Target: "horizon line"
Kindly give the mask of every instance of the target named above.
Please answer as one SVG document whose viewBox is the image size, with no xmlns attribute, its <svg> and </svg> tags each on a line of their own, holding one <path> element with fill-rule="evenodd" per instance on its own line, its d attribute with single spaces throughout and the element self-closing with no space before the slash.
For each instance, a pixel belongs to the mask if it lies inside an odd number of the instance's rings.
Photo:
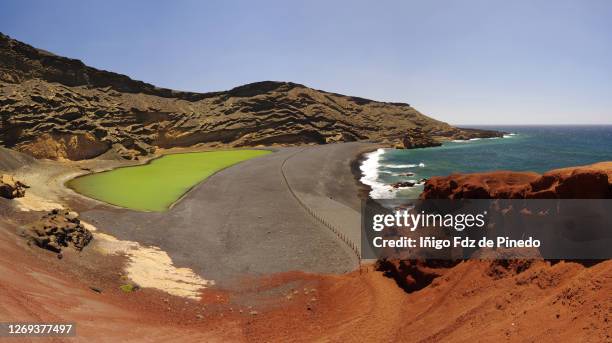
<svg viewBox="0 0 612 343">
<path fill-rule="evenodd" d="M 554 124 L 540 123 L 530 123 L 526 124 L 508 123 L 493 124 L 471 123 L 464 123 L 460 124 L 454 123 L 448 123 L 449 125 L 457 127 L 463 127 L 471 125 L 480 126 L 612 126 L 612 122 L 610 123 L 558 123 Z"/>
</svg>

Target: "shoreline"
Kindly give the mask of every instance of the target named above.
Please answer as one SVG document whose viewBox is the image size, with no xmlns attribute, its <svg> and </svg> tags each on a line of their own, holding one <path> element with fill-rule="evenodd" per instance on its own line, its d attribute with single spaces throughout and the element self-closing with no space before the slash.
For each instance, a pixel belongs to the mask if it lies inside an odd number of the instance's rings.
<svg viewBox="0 0 612 343">
<path fill-rule="evenodd" d="M 383 198 L 379 197 L 373 198 L 371 195 L 374 190 L 372 185 L 361 182 L 363 178 L 368 176 L 362 168 L 365 162 L 366 162 L 372 157 L 367 157 L 366 155 L 374 153 L 378 149 L 396 149 L 402 151 L 418 150 L 439 148 L 448 143 L 469 143 L 484 140 L 490 140 L 505 139 L 517 136 L 517 133 L 494 130 L 494 132 L 498 132 L 502 134 L 501 136 L 485 137 L 477 137 L 459 140 L 448 137 L 443 137 L 441 146 L 430 146 L 418 148 L 406 149 L 398 149 L 388 145 L 381 145 L 376 149 L 372 149 L 361 153 L 355 158 L 356 165 L 351 167 L 357 181 L 362 187 L 361 187 L 367 194 L 366 198 L 374 200 Z M 411 188 L 415 188 L 424 184 L 424 183 L 416 181 L 414 186 L 401 188 L 395 188 L 391 185 L 375 180 L 370 181 L 385 187 L 391 187 L 391 192 L 393 196 L 397 190 Z M 378 178 L 380 163 L 377 161 L 375 167 L 373 164 L 372 168 L 376 170 L 376 178 Z M 409 164 L 413 167 L 424 167 L 423 163 L 413 163 Z M 386 152 L 382 150 L 379 156 L 383 155 Z M 359 195 L 363 199 L 364 195 Z M 489 130 L 484 130 L 485 132 L 489 132 Z M 474 130 L 478 131 L 478 129 L 469 129 Z"/>
<path fill-rule="evenodd" d="M 380 146 L 374 147 L 365 150 L 358 153 L 356 157 L 351 161 L 350 166 L 351 173 L 353 174 L 356 183 L 358 187 L 358 191 L 356 196 L 362 201 L 367 201 L 370 197 L 370 193 L 373 189 L 368 185 L 363 183 L 361 180 L 363 176 L 361 168 L 363 162 L 367 159 L 366 155 L 375 151 L 382 148 L 386 148 L 387 146 L 381 144 Z"/>
</svg>

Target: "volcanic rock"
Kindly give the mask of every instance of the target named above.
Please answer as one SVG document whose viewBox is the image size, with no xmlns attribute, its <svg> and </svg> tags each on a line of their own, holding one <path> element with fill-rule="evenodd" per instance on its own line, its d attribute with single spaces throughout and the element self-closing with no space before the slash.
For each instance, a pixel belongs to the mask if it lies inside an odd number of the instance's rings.
<svg viewBox="0 0 612 343">
<path fill-rule="evenodd" d="M 26 228 L 21 231 L 21 236 L 26 238 L 29 243 L 33 243 L 39 247 L 58 253 L 60 253 L 64 247 L 72 246 L 75 250 L 80 251 L 93 239 L 91 232 L 82 225 L 76 212 L 60 209 L 54 209 L 39 220 L 31 224 Z"/>
<path fill-rule="evenodd" d="M 454 266 L 459 263 L 459 260 L 438 260 L 434 259 L 422 260 L 410 259 L 406 260 L 392 259 L 378 259 L 375 266 L 377 271 L 382 271 L 384 275 L 395 280 L 398 286 L 408 293 L 414 292 L 424 288 L 431 284 L 434 279 L 442 275 L 445 270 Z"/>
<path fill-rule="evenodd" d="M 559 169 L 550 171 L 541 175 L 531 172 L 520 172 L 500 171 L 487 173 L 457 174 L 441 177 L 432 177 L 425 184 L 424 190 L 420 197 L 422 199 L 458 199 L 462 198 L 473 199 L 607 199 L 612 198 L 612 162 L 602 162 L 591 165 Z"/>
<path fill-rule="evenodd" d="M 420 197 L 422 199 L 569 199 L 588 198 L 586 199 L 612 198 L 612 162 L 603 162 L 590 165 L 552 170 L 542 175 L 535 173 L 502 171 L 486 173 L 458 174 L 442 177 L 433 177 L 426 181 L 425 188 Z M 383 271 L 385 275 L 395 280 L 398 285 L 407 292 L 417 291 L 430 285 L 448 269 L 457 265 L 462 260 L 456 259 L 441 260 L 433 259 L 422 260 L 394 258 L 390 259 L 380 258 L 376 263 L 377 270 Z M 537 260 L 542 259 L 541 252 L 535 248 L 511 249 L 480 249 L 474 253 L 473 258 L 481 260 L 476 262 L 486 264 L 485 274 L 492 279 L 499 279 L 521 274 L 530 269 Z M 492 215 L 504 214 L 505 219 L 516 230 L 506 233 L 522 237 L 521 229 L 528 215 L 522 215 L 519 222 L 512 222 L 512 216 L 507 216 L 503 210 Z M 595 232 L 595 236 L 589 236 L 589 232 L 581 230 L 581 237 L 591 241 L 601 238 L 601 232 Z"/>
<path fill-rule="evenodd" d="M 454 140 L 468 140 L 476 138 L 499 138 L 503 137 L 506 132 L 496 131 L 492 130 L 476 129 L 462 128 L 460 132 L 454 133 L 448 137 Z"/>
<path fill-rule="evenodd" d="M 401 141 L 401 145 L 396 146 L 396 148 L 412 149 L 429 147 L 438 146 L 442 145 L 442 143 L 436 140 L 426 132 L 419 128 L 410 129 L 409 132 L 402 137 Z"/>
<path fill-rule="evenodd" d="M 8 199 L 12 199 L 25 196 L 25 190 L 28 186 L 19 181 L 15 180 L 12 176 L 5 174 L 0 175 L 0 196 Z"/>
<path fill-rule="evenodd" d="M 365 140 L 380 142 L 393 142 L 404 136 L 405 147 L 419 147 L 439 145 L 438 139 L 471 134 L 469 130 L 456 128 L 422 114 L 408 104 L 381 102 L 317 90 L 291 82 L 262 81 L 237 87 L 227 91 L 204 93 L 182 92 L 161 88 L 118 74 L 89 67 L 78 60 L 57 56 L 0 34 L 0 145 L 24 152 L 38 158 L 78 160 L 92 158 L 112 150 L 128 160 L 150 154 L 159 148 L 185 147 L 200 144 L 233 147 L 268 145 L 319 144 Z"/>
<path fill-rule="evenodd" d="M 394 188 L 401 188 L 412 187 L 416 184 L 414 182 L 408 181 L 400 181 L 402 182 L 397 182 L 392 184 L 391 186 Z"/>
</svg>

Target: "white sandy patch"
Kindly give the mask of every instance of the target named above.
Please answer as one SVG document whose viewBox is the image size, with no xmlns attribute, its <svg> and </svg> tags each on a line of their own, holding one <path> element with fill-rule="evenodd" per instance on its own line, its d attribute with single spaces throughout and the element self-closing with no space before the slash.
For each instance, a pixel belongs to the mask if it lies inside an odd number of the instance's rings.
<svg viewBox="0 0 612 343">
<path fill-rule="evenodd" d="M 50 211 L 57 208 L 64 208 L 61 204 L 54 202 L 48 200 L 27 192 L 26 191 L 26 195 L 23 197 L 13 199 L 13 203 L 19 211 Z"/>
<path fill-rule="evenodd" d="M 202 279 L 189 268 L 178 268 L 174 266 L 172 260 L 167 253 L 156 247 L 145 247 L 136 242 L 130 241 L 122 241 L 110 235 L 96 232 L 96 228 L 90 224 L 83 222 L 81 223 L 94 234 L 95 240 L 95 248 L 100 252 L 111 255 L 118 254 L 124 254 L 129 257 L 129 261 L 125 271 L 130 279 L 140 286 L 158 289 L 173 295 L 199 300 L 200 298 L 199 291 L 204 288 L 214 284 L 214 281 Z"/>
</svg>

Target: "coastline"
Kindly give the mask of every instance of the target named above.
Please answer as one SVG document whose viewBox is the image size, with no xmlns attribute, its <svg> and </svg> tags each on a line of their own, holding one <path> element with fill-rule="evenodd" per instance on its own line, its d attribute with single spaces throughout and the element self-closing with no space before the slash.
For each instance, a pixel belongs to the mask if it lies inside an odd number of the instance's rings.
<svg viewBox="0 0 612 343">
<path fill-rule="evenodd" d="M 364 162 L 367 163 L 369 158 L 366 154 L 372 154 L 376 150 L 372 150 L 359 155 L 360 162 L 359 166 L 360 172 L 358 181 L 364 185 L 364 189 L 368 189 L 368 198 L 375 189 L 373 185 L 380 185 L 380 196 L 377 196 L 373 199 L 383 199 L 382 194 L 386 195 L 386 191 L 390 192 L 391 197 L 395 197 L 395 193 L 400 190 L 413 189 L 424 185 L 424 180 L 408 180 L 415 185 L 407 187 L 393 187 L 393 184 L 384 184 L 377 180 L 379 176 L 378 171 L 380 167 L 380 161 L 373 161 L 368 170 L 363 170 Z M 443 142 L 441 146 L 431 146 L 409 149 L 399 149 L 395 148 L 396 150 L 408 152 L 418 150 L 425 150 L 432 151 L 432 148 L 439 148 L 449 143 L 454 143 L 467 144 L 482 141 L 505 139 L 517 136 L 519 134 L 512 132 L 508 132 L 497 129 L 493 130 L 471 129 L 467 129 L 463 128 L 462 130 L 470 130 L 476 132 L 482 133 L 481 137 L 476 137 L 461 139 L 454 139 L 454 137 L 442 137 L 441 142 Z M 425 167 L 424 164 L 413 161 L 409 164 L 405 165 L 405 168 Z M 369 177 L 371 178 L 368 184 L 364 184 L 362 180 Z M 392 146 L 381 146 L 380 149 L 394 149 Z M 379 157 L 385 154 L 385 151 L 381 151 Z M 366 175 L 369 171 L 373 175 Z M 400 164 L 396 167 L 401 170 Z M 376 175 L 373 174 L 376 169 Z"/>
<path fill-rule="evenodd" d="M 449 142 L 462 143 L 467 143 L 487 139 L 501 139 L 516 135 L 516 133 L 506 132 L 492 127 L 487 129 L 475 128 L 468 128 L 456 127 L 457 132 L 451 135 L 447 134 L 442 136 L 431 135 L 432 141 L 421 146 L 410 148 L 398 149 L 408 151 L 440 147 Z M 372 199 L 371 195 L 374 190 L 374 184 L 383 184 L 375 180 L 378 176 L 372 175 L 365 175 L 369 172 L 364 170 L 364 164 L 370 159 L 367 155 L 375 152 L 380 149 L 395 149 L 395 145 L 389 142 L 379 143 L 373 148 L 362 151 L 355 157 L 351 163 L 351 170 L 360 189 L 357 196 L 362 200 Z M 369 183 L 364 183 L 363 179 L 368 177 L 372 178 Z M 369 168 L 373 170 L 378 168 L 378 161 L 375 166 L 374 164 Z M 421 186 L 425 183 L 419 181 L 414 183 Z M 385 190 L 388 190 L 388 185 L 384 185 Z M 385 153 L 381 151 L 381 155 Z M 381 192 L 383 191 L 381 186 Z"/>
<path fill-rule="evenodd" d="M 584 165 L 610 160 L 612 155 L 610 134 L 612 127 L 582 126 L 511 126 L 494 128 L 504 133 L 501 137 L 475 138 L 457 141 L 451 140 L 438 147 L 427 148 L 386 150 L 378 156 L 385 162 L 376 161 L 377 156 L 363 154 L 359 156 L 362 173 L 355 177 L 361 182 L 365 180 L 368 185 L 364 186 L 373 198 L 418 197 L 416 187 L 422 187 L 423 181 L 435 176 L 442 176 L 458 173 L 486 172 L 498 170 L 527 171 L 542 173 L 555 169 L 571 166 Z"/>
<path fill-rule="evenodd" d="M 364 162 L 367 158 L 366 155 L 375 151 L 382 148 L 386 148 L 389 146 L 381 144 L 382 145 L 372 147 L 372 148 L 365 149 L 357 154 L 350 164 L 350 169 L 358 188 L 357 196 L 361 201 L 365 201 L 370 199 L 370 192 L 372 191 L 372 187 L 362 182 L 363 174 L 361 167 Z"/>
</svg>

